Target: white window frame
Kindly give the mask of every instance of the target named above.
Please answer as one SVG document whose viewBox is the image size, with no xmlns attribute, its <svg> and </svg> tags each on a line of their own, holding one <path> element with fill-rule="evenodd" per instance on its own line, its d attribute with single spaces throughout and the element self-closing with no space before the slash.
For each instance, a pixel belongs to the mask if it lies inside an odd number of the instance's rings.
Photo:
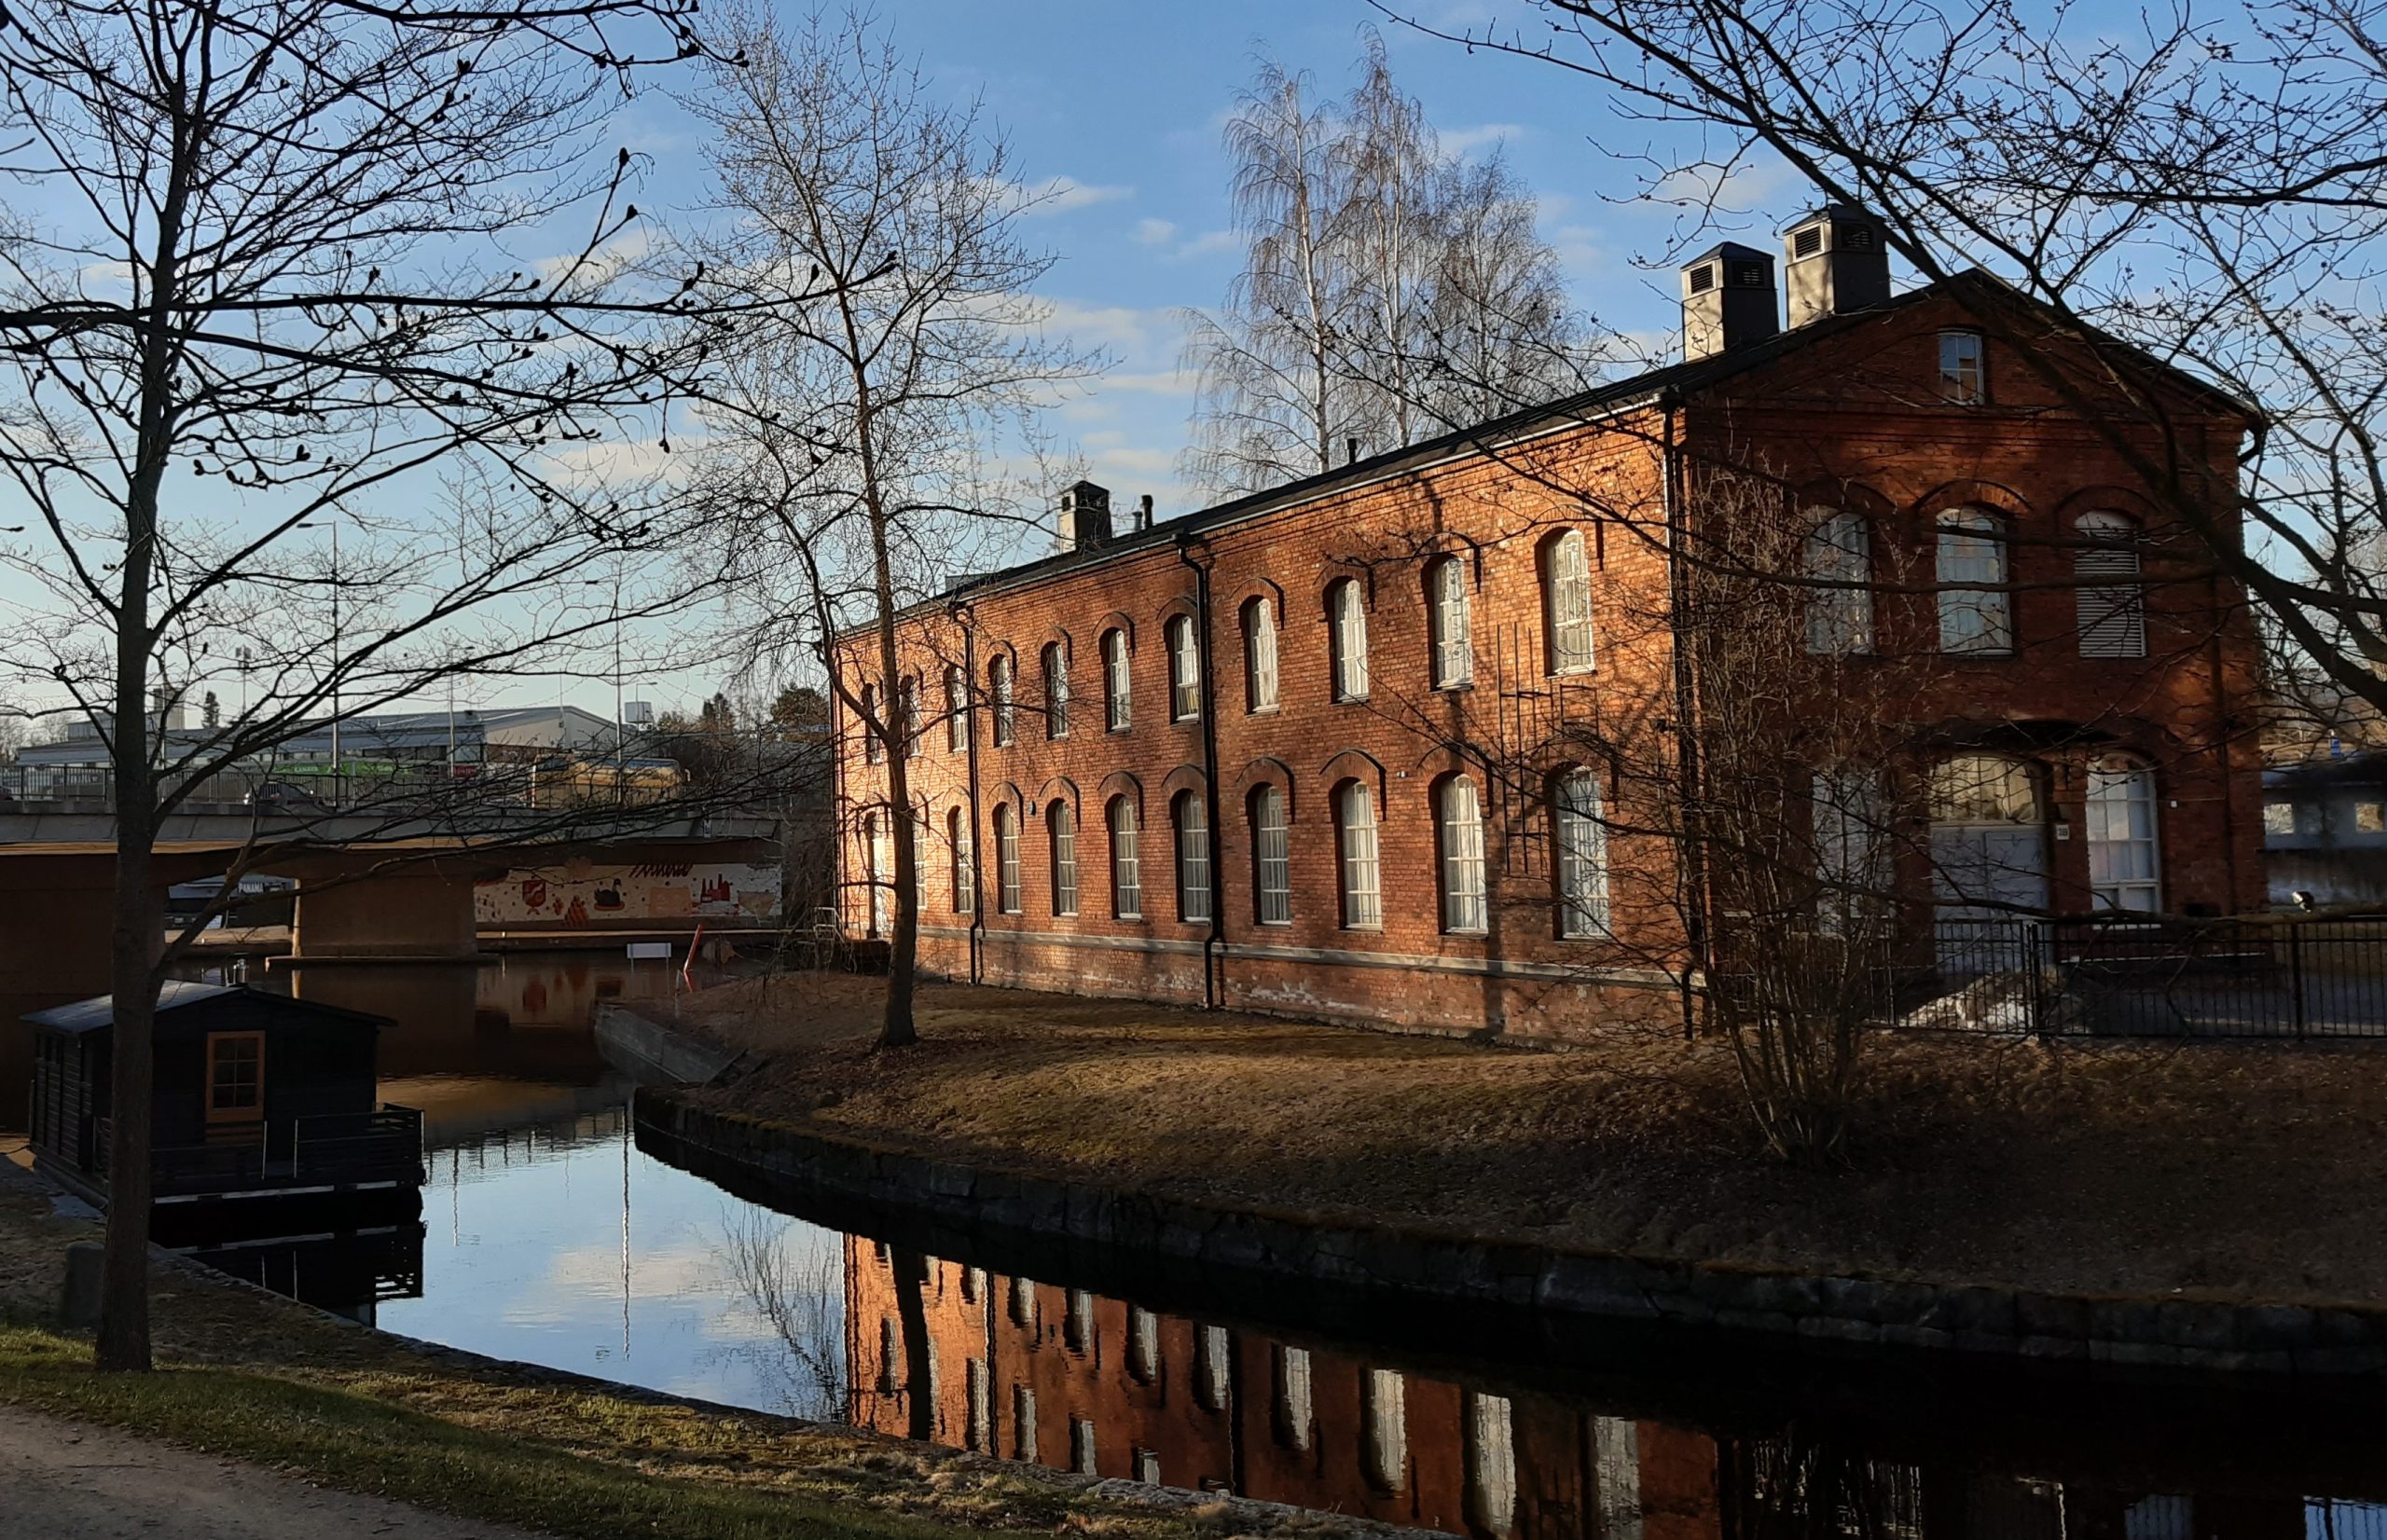
<svg viewBox="0 0 2387 1540">
<path fill-rule="evenodd" d="M 1016 915 L 1023 912 L 1020 814 L 1017 806 L 1006 802 L 998 804 L 994 816 L 998 846 L 999 912 Z"/>
<path fill-rule="evenodd" d="M 1015 720 L 1014 699 L 1014 664 L 1009 653 L 997 655 L 990 663 L 990 693 L 993 698 L 993 737 L 996 748 L 1009 748 L 1015 739 Z"/>
<path fill-rule="evenodd" d="M 2161 902 L 2160 819 L 2156 774 L 2149 765 L 2116 756 L 2089 767 L 2084 794 L 2084 832 L 2094 907 L 2100 912 L 2160 913 Z"/>
<path fill-rule="evenodd" d="M 1362 702 L 1369 696 L 1368 639 L 1365 602 L 1359 580 L 1347 577 L 1336 580 L 1328 589 L 1329 602 L 1332 698 L 1339 703 Z"/>
<path fill-rule="evenodd" d="M 1809 589 L 1806 598 L 1806 648 L 1811 655 L 1834 656 L 1870 653 L 1874 645 L 1872 596 L 1870 587 L 1817 587 Z M 1870 521 L 1852 510 L 1823 513 L 1811 527 L 1805 542 L 1805 576 L 1818 582 L 1843 584 L 1870 583 Z"/>
<path fill-rule="evenodd" d="M 1165 649 L 1168 657 L 1171 681 L 1170 718 L 1172 722 L 1188 722 L 1199 719 L 1201 705 L 1201 670 L 1194 618 L 1180 613 L 1170 618 L 1164 627 Z"/>
<path fill-rule="evenodd" d="M 1262 926 L 1287 926 L 1293 920 L 1290 857 L 1290 818 L 1288 795 L 1284 789 L 1270 784 L 1254 790 L 1250 802 L 1254 863 L 1255 918 Z"/>
<path fill-rule="evenodd" d="M 2008 521 L 2004 515 L 1982 507 L 1966 507 L 1944 511 L 1937 516 L 1935 563 L 1940 651 L 1951 655 L 2009 656 L 2014 651 Z"/>
<path fill-rule="evenodd" d="M 899 704 L 902 721 L 904 753 L 906 760 L 920 757 L 923 746 L 923 720 L 920 697 L 922 691 L 918 676 L 907 676 L 899 681 Z"/>
<path fill-rule="evenodd" d="M 1074 807 L 1064 798 L 1047 805 L 1049 863 L 1051 882 L 1052 913 L 1057 917 L 1074 917 L 1079 912 L 1077 842 L 1077 821 Z"/>
<path fill-rule="evenodd" d="M 1056 640 L 1046 645 L 1040 654 L 1046 702 L 1046 736 L 1049 740 L 1066 739 L 1069 736 L 1069 687 L 1068 648 Z"/>
<path fill-rule="evenodd" d="M 1939 391 L 1942 401 L 1961 405 L 1982 405 L 1988 401 L 1985 338 L 1980 332 L 1967 329 L 1952 329 L 1939 332 L 1937 338 Z"/>
<path fill-rule="evenodd" d="M 1383 924 L 1380 839 L 1374 795 L 1364 781 L 1355 778 L 1339 785 L 1334 795 L 1342 928 L 1356 930 L 1381 930 Z"/>
<path fill-rule="evenodd" d="M 1824 936 L 1851 934 L 1859 920 L 1883 914 L 1891 879 L 1883 836 L 1888 810 L 1887 791 L 1881 772 L 1870 767 L 1844 765 L 1815 772 L 1811 780 L 1812 845 L 1818 884 L 1816 928 Z"/>
<path fill-rule="evenodd" d="M 1442 929 L 1449 934 L 1482 934 L 1488 930 L 1488 901 L 1483 824 L 1481 803 L 1475 784 L 1464 774 L 1447 777 L 1436 791 L 1441 849 Z"/>
<path fill-rule="evenodd" d="M 1279 706 L 1278 666 L 1276 614 L 1270 599 L 1263 595 L 1249 600 L 1244 607 L 1244 621 L 1247 714 L 1274 713 Z"/>
<path fill-rule="evenodd" d="M 1454 553 L 1439 558 L 1429 570 L 1429 606 L 1431 680 L 1433 688 L 1446 690 L 1469 687 L 1472 682 L 1472 653 L 1469 580 L 1464 558 Z"/>
<path fill-rule="evenodd" d="M 1131 655 L 1125 630 L 1115 628 L 1104 633 L 1100 642 L 1104 669 L 1106 730 L 1114 733 L 1127 732 L 1132 726 L 1132 697 Z"/>
<path fill-rule="evenodd" d="M 1578 766 L 1554 777 L 1551 799 L 1558 907 L 1558 936 L 1567 940 L 1606 939 L 1611 935 L 1607 832 L 1603 818 L 1603 787 L 1595 770 Z"/>
<path fill-rule="evenodd" d="M 881 938 L 891 934 L 894 894 L 892 884 L 893 843 L 891 810 L 882 809 L 866 814 L 864 833 L 867 849 L 868 905 L 868 935 Z"/>
<path fill-rule="evenodd" d="M 1373 1486 L 1383 1492 L 1397 1492 L 1406 1488 L 1408 1446 L 1405 1421 L 1405 1379 L 1400 1371 L 1378 1368 L 1364 1369 L 1361 1386 L 1366 1437 L 1366 1475 Z"/>
<path fill-rule="evenodd" d="M 950 664 L 945 671 L 945 688 L 948 732 L 948 751 L 957 754 L 966 753 L 970 744 L 971 723 L 966 673 L 959 664 Z"/>
<path fill-rule="evenodd" d="M 1511 1534 L 1516 1527 L 1516 1466 L 1511 1403 L 1505 1398 L 1469 1391 L 1465 1396 L 1462 1450 L 1467 1517 L 1479 1529 L 1497 1536 Z"/>
<path fill-rule="evenodd" d="M 1188 789 L 1173 800 L 1179 918 L 1183 924 L 1207 923 L 1212 917 L 1212 892 L 1207 804 L 1200 793 Z"/>
<path fill-rule="evenodd" d="M 1545 543 L 1544 615 L 1548 635 L 1548 670 L 1553 675 L 1590 671 L 1597 665 L 1591 587 L 1590 542 L 1581 529 L 1566 529 Z"/>
<path fill-rule="evenodd" d="M 1124 795 L 1111 799 L 1107 817 L 1111 851 L 1113 917 L 1122 920 L 1139 920 L 1143 917 L 1139 846 L 1139 826 L 1135 801 Z"/>
<path fill-rule="evenodd" d="M 963 808 L 957 806 L 948 811 L 947 832 L 951 849 L 952 912 L 957 914 L 972 914 L 975 909 L 975 882 L 973 841 L 971 821 Z"/>
<path fill-rule="evenodd" d="M 2084 658 L 2135 659 L 2147 655 L 2139 526 L 2120 514 L 2095 510 L 2079 516 L 2074 528 L 2082 543 L 2075 551 L 2076 617 L 2079 653 Z"/>
</svg>

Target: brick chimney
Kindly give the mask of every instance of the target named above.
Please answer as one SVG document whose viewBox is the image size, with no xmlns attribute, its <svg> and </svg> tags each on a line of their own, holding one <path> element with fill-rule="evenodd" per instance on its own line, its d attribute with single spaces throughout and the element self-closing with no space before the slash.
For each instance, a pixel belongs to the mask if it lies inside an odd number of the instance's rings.
<svg viewBox="0 0 2387 1540">
<path fill-rule="evenodd" d="M 1059 546 L 1063 551 L 1084 551 L 1097 549 L 1111 543 L 1111 531 L 1109 489 L 1083 479 L 1061 491 L 1058 523 Z"/>
<path fill-rule="evenodd" d="M 1773 274 L 1774 258 L 1765 251 L 1725 241 L 1682 268 L 1682 297 L 1685 360 L 1694 361 L 1762 340 L 1779 332 Z"/>
<path fill-rule="evenodd" d="M 1830 204 L 1803 215 L 1785 231 L 1785 269 L 1789 325 L 1794 326 L 1885 301 L 1891 296 L 1884 225 L 1867 211 L 1851 204 Z"/>
</svg>

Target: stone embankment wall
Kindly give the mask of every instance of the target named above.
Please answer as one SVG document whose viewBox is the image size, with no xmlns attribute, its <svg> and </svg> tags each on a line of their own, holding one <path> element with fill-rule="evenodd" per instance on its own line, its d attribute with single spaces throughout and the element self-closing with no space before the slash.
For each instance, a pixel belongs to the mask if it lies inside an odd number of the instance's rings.
<svg viewBox="0 0 2387 1540">
<path fill-rule="evenodd" d="M 644 1126 L 803 1191 L 967 1228 L 1013 1231 L 1159 1255 L 1204 1267 L 1348 1286 L 1364 1291 L 1628 1321 L 1798 1337 L 1814 1342 L 1940 1350 L 2130 1366 L 2341 1376 L 2387 1372 L 2387 1311 L 2208 1299 L 2062 1296 L 1998 1288 L 1810 1274 L 1568 1250 L 1431 1231 L 1241 1209 L 933 1160 L 912 1150 L 695 1107 L 669 1090 L 641 1090 L 635 1116 Z"/>
</svg>

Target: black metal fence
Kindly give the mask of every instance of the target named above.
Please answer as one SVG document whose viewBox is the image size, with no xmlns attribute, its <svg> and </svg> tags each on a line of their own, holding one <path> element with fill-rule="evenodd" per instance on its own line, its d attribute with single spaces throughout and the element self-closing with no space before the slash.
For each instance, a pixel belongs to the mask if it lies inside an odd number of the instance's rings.
<svg viewBox="0 0 2387 1540">
<path fill-rule="evenodd" d="M 2387 1038 L 2387 918 L 2261 917 L 2211 920 L 2157 917 L 2057 919 L 1946 917 L 1938 922 L 1937 974 L 1901 993 L 1900 1024 L 2053 1035 L 2278 1038 Z"/>
</svg>

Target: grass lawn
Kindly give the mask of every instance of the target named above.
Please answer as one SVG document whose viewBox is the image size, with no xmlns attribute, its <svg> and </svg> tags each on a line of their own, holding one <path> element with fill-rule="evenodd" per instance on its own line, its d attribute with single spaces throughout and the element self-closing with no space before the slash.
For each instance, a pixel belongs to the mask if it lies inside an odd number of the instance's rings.
<svg viewBox="0 0 2387 1540">
<path fill-rule="evenodd" d="M 1135 1540 L 1186 1540 L 1229 1533 L 1226 1512 L 1215 1504 L 1176 1512 L 1093 1495 L 1080 1481 L 845 1429 L 765 1415 L 695 1409 L 436 1353 L 186 1269 L 160 1268 L 152 1284 L 159 1373 L 104 1377 L 90 1370 L 90 1342 L 37 1325 L 53 1301 L 67 1242 L 96 1236 L 91 1222 L 56 1218 L 42 1194 L 0 1178 L 0 1400 L 261 1464 L 324 1484 L 471 1517 L 599 1540 L 631 1534 L 716 1540 L 795 1536 L 914 1540 L 1012 1531 L 1062 1532 Z M 1325 1521 L 1290 1516 L 1261 1530 L 1291 1537 L 1324 1531 Z"/>
<path fill-rule="evenodd" d="M 957 1159 L 1257 1206 L 1417 1222 L 1605 1250 L 2090 1294 L 2387 1302 L 2387 1044 L 2027 1043 L 1947 1034 L 1880 1035 L 1870 1041 L 1852 1168 L 1808 1174 L 1768 1160 L 1754 1134 L 1730 1057 L 1720 1044 L 1635 1034 L 1561 1053 L 1134 1003 L 954 985 L 922 987 L 918 1049 L 876 1054 L 869 1047 L 880 981 L 815 973 L 743 981 L 693 997 L 683 1021 L 770 1058 L 757 1074 L 697 1094 L 707 1105 L 922 1148 Z"/>
</svg>

